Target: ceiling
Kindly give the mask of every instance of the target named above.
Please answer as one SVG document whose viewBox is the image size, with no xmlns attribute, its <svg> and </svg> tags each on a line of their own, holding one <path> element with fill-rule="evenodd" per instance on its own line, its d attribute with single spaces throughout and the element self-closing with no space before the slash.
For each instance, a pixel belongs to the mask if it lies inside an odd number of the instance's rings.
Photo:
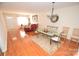
<svg viewBox="0 0 79 59">
<path fill-rule="evenodd" d="M 5 10 L 12 10 L 21 11 L 34 12 L 45 12 L 50 10 L 52 6 L 51 2 L 0 2 L 0 8 L 4 9 Z M 79 5 L 79 2 L 55 2 L 55 7 L 54 5 L 55 9 L 63 8 L 66 7 Z"/>
</svg>

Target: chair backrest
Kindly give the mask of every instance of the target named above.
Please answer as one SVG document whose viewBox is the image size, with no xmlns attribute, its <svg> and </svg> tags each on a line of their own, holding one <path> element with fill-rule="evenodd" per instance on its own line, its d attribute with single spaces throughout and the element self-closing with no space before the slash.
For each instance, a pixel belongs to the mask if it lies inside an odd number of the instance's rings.
<svg viewBox="0 0 79 59">
<path fill-rule="evenodd" d="M 48 24 L 47 28 L 49 32 L 54 33 L 58 31 L 58 27 L 56 26 L 49 26 Z"/>
<path fill-rule="evenodd" d="M 63 31 L 62 32 L 67 35 L 69 31 L 69 27 L 63 27 Z"/>
<path fill-rule="evenodd" d="M 69 31 L 69 27 L 63 27 L 63 29 L 61 33 L 61 37 L 66 38 Z"/>
<path fill-rule="evenodd" d="M 79 28 L 75 28 L 73 31 L 72 35 L 75 36 L 79 37 Z"/>
<path fill-rule="evenodd" d="M 31 26 L 31 30 L 34 31 L 38 28 L 38 24 L 32 24 Z"/>
<path fill-rule="evenodd" d="M 73 30 L 71 39 L 75 41 L 78 41 L 79 39 L 79 28 L 74 28 Z"/>
</svg>

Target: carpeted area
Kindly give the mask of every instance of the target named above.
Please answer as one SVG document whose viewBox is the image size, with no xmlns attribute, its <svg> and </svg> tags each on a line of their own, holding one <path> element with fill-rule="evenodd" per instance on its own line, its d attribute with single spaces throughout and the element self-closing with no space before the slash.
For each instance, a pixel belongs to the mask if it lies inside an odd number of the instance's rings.
<svg viewBox="0 0 79 59">
<path fill-rule="evenodd" d="M 33 36 L 32 37 L 33 42 L 35 42 L 37 44 L 48 53 L 50 54 L 55 52 L 55 51 L 61 46 L 57 45 L 57 43 L 52 41 L 51 45 L 50 42 L 50 38 L 44 35 L 39 35 L 41 34 Z"/>
</svg>

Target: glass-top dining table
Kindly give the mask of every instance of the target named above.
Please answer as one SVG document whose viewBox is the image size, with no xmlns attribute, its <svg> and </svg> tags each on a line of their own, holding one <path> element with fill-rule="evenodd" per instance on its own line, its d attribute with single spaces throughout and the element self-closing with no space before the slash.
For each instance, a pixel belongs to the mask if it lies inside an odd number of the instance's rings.
<svg viewBox="0 0 79 59">
<path fill-rule="evenodd" d="M 58 43 L 60 42 L 60 34 L 57 32 L 46 32 L 42 30 L 38 30 L 36 31 L 40 34 L 45 35 L 48 37 L 49 37 L 50 41 L 50 45 L 53 40 L 55 42 Z"/>
</svg>

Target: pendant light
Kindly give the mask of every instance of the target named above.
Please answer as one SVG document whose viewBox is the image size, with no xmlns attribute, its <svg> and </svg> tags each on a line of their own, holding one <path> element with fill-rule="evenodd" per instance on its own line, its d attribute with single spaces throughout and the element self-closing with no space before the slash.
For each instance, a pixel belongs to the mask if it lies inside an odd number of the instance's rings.
<svg viewBox="0 0 79 59">
<path fill-rule="evenodd" d="M 58 21 L 59 17 L 58 15 L 54 14 L 54 6 L 55 2 L 52 2 L 52 11 L 50 17 L 49 15 L 49 19 L 52 20 L 50 21 L 54 23 Z"/>
</svg>

